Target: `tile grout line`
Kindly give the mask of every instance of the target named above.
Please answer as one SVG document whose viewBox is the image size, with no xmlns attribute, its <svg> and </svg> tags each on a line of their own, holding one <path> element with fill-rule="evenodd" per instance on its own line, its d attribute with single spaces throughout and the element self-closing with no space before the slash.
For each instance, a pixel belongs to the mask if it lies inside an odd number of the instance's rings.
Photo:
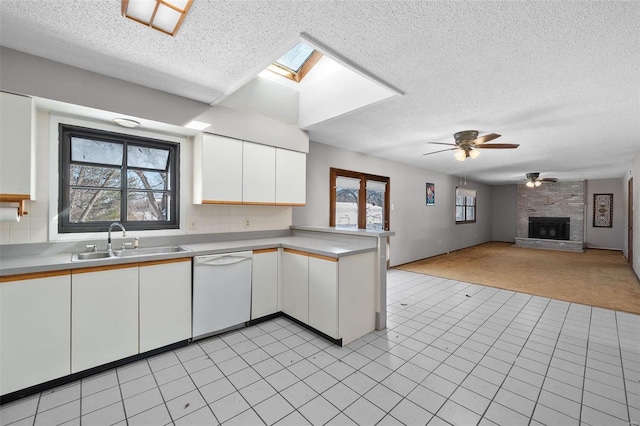
<svg viewBox="0 0 640 426">
<path fill-rule="evenodd" d="M 520 293 L 516 292 L 512 292 L 514 293 L 507 299 L 502 302 L 499 307 L 496 308 L 491 315 L 484 320 L 475 330 L 477 330 L 481 327 L 486 323 L 504 307 L 512 298 L 517 296 Z M 517 314 L 515 314 L 511 320 L 510 320 L 508 325 L 505 326 L 503 330 L 498 337 L 495 338 L 494 342 L 490 345 L 488 350 L 485 353 L 481 359 L 482 360 L 486 355 L 487 357 L 487 352 L 494 346 L 496 341 L 498 340 L 500 336 L 505 333 L 505 331 L 514 320 L 517 316 Z M 457 389 L 461 387 L 461 382 L 457 384 L 456 383 L 456 388 L 449 396 L 445 398 L 445 402 L 435 414 L 434 412 L 434 416 L 437 416 L 437 414 L 446 403 L 447 402 L 451 400 L 452 402 L 457 404 L 456 402 L 450 399 L 451 395 L 453 395 Z M 466 300 L 463 300 L 463 301 L 454 306 L 450 309 L 438 317 L 438 319 L 443 316 L 448 312 L 460 306 L 466 302 Z M 479 422 L 483 419 L 489 406 L 495 397 L 495 394 L 494 397 L 490 400 L 489 404 L 485 410 L 480 416 Z M 527 303 L 523 304 L 518 311 L 518 313 L 520 313 L 528 303 L 531 299 L 533 297 L 529 295 L 529 299 L 528 299 Z M 470 312 L 466 314 L 464 318 L 465 318 L 472 313 L 477 309 L 481 307 L 481 305 L 478 305 Z M 455 323 L 450 326 L 445 332 L 450 330 L 452 328 L 457 324 L 463 320 L 461 319 Z M 452 351 L 440 364 L 440 365 L 444 364 L 446 360 L 450 358 L 453 353 Z M 468 285 L 464 288 L 466 289 L 469 287 L 473 286 L 474 284 L 457 281 L 459 283 L 467 284 Z M 473 369 L 468 373 L 466 373 L 465 379 L 470 376 Z M 492 295 L 492 297 L 500 293 L 500 289 Z M 463 342 L 463 343 L 469 340 L 471 336 L 470 334 L 470 336 L 466 338 Z M 435 374 L 439 377 L 442 377 L 437 374 L 438 373 L 432 372 L 431 373 L 431 374 Z M 483 289 L 488 287 L 486 286 L 481 286 L 484 288 L 479 291 L 485 290 Z M 465 289 L 461 289 L 463 290 L 457 292 L 456 294 L 462 293 L 461 292 Z M 504 383 L 504 381 L 508 375 L 508 371 L 503 381 Z M 477 364 L 479 366 L 479 362 L 475 363 L 477 368 Z M 501 385 L 500 384 L 499 389 L 503 386 Z M 458 349 L 461 345 L 463 344 L 459 345 L 458 344 Z M 489 299 L 488 299 L 484 301 L 491 300 Z M 444 334 L 443 332 L 440 337 Z M 449 380 L 445 378 L 444 378 L 442 379 Z M 478 413 L 473 412 L 477 415 Z M 547 302 L 548 306 L 549 302 Z M 435 318 L 434 321 L 436 320 Z M 513 368 L 513 363 L 512 366 Z M 456 367 L 451 367 L 454 368 Z"/>
<path fill-rule="evenodd" d="M 572 304 L 570 303 L 567 308 L 563 319 L 562 324 L 559 328 L 558 335 L 552 352 L 550 355 L 550 359 L 545 372 L 543 381 L 538 391 L 538 395 L 535 402 L 534 409 L 531 414 L 528 425 L 530 425 L 533 420 L 533 416 L 535 412 L 535 410 L 539 404 L 540 397 L 544 388 L 544 384 L 547 378 L 550 367 L 553 360 L 553 355 L 556 351 L 558 342 L 562 335 L 562 331 L 567 320 L 567 318 L 570 314 Z M 586 367 L 586 354 L 585 356 L 585 369 Z M 581 419 L 577 419 L 579 423 Z M 544 311 L 541 316 L 541 318 L 544 314 Z M 551 407 L 547 407 L 548 408 L 553 410 Z"/>
<path fill-rule="evenodd" d="M 632 423 L 631 412 L 629 402 L 625 377 L 624 359 L 622 355 L 622 345 L 620 341 L 620 332 L 618 324 L 618 316 L 617 311 L 614 311 L 615 318 L 616 332 L 619 349 L 619 353 L 621 365 L 623 390 L 624 390 L 626 409 L 627 407 L 627 420 L 631 426 Z"/>
</svg>

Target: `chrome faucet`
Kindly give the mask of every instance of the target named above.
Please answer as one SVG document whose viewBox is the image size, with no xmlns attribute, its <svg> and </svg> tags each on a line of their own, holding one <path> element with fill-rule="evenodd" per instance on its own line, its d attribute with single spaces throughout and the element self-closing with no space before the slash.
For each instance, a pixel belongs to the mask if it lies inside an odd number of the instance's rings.
<svg viewBox="0 0 640 426">
<path fill-rule="evenodd" d="M 113 253 L 111 239 L 111 233 L 113 228 L 117 226 L 118 227 L 123 231 L 123 237 L 127 236 L 126 235 L 126 231 L 123 225 L 117 222 L 114 222 L 109 226 L 108 231 L 107 252 L 109 256 L 114 256 Z"/>
</svg>

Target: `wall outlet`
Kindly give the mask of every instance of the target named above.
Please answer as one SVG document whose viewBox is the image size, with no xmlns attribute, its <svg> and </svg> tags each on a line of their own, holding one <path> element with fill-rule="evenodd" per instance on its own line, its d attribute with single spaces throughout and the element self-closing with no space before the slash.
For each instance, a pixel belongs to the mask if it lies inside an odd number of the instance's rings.
<svg viewBox="0 0 640 426">
<path fill-rule="evenodd" d="M 188 226 L 189 230 L 197 230 L 198 222 L 197 224 L 197 219 L 193 218 L 191 218 L 190 220 L 189 218 Z"/>
<path fill-rule="evenodd" d="M 250 218 L 245 218 L 245 228 L 249 228 L 251 227 L 251 223 Z"/>
</svg>

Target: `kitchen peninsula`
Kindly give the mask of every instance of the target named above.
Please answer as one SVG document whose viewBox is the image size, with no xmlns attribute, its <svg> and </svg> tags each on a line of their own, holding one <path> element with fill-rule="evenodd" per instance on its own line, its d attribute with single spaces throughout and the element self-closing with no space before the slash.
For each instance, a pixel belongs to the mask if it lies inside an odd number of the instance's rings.
<svg viewBox="0 0 640 426">
<path fill-rule="evenodd" d="M 288 230 L 245 233 L 211 234 L 141 238 L 140 247 L 179 245 L 185 250 L 168 253 L 77 261 L 72 261 L 72 253 L 86 251 L 87 241 L 3 246 L 0 268 L 0 298 L 3 328 L 1 347 L 1 397 L 4 402 L 153 354 L 188 344 L 192 338 L 190 325 L 191 307 L 191 258 L 201 255 L 250 250 L 254 253 L 254 269 L 270 261 L 277 272 L 276 279 L 265 283 L 263 277 L 254 273 L 252 306 L 263 306 L 261 311 L 254 310 L 250 323 L 283 314 L 338 344 L 344 345 L 374 330 L 386 328 L 386 256 L 387 239 L 394 232 L 311 227 L 292 227 Z M 116 306 L 126 306 L 126 315 L 119 316 L 118 322 L 97 323 L 94 332 L 102 327 L 104 338 L 120 343 L 125 335 L 130 339 L 130 347 L 105 356 L 91 353 L 91 348 L 74 341 L 88 334 L 81 327 L 93 321 L 91 310 L 78 303 L 83 300 L 90 304 L 103 299 Z M 169 342 L 162 328 L 142 327 L 145 315 L 155 318 L 162 311 L 170 323 L 185 325 L 175 329 Z M 167 299 L 185 305 L 165 313 Z M 274 295 L 274 303 L 265 307 L 264 292 Z M 42 316 L 47 317 L 47 327 L 42 327 Z M 102 247 L 103 241 L 89 241 Z M 24 335 L 32 337 L 24 344 Z M 47 356 L 47 362 L 36 358 Z"/>
</svg>

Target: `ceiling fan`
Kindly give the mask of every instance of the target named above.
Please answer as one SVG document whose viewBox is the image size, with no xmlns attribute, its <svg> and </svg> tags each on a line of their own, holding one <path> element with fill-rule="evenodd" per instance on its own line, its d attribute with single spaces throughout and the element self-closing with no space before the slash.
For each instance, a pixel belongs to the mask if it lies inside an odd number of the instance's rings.
<svg viewBox="0 0 640 426">
<path fill-rule="evenodd" d="M 478 130 L 467 130 L 465 131 L 461 131 L 454 134 L 455 143 L 429 142 L 427 143 L 453 146 L 453 148 L 427 153 L 422 155 L 428 155 L 451 150 L 456 150 L 454 156 L 459 161 L 463 161 L 467 158 L 471 157 L 473 159 L 477 158 L 479 154 L 478 149 L 485 149 L 489 148 L 496 149 L 508 149 L 517 148 L 520 144 L 497 143 L 487 144 L 487 142 L 491 141 L 501 136 L 501 135 L 493 133 L 478 137 Z"/>
<path fill-rule="evenodd" d="M 530 173 L 526 173 L 527 180 L 526 185 L 526 186 L 531 188 L 540 186 L 542 182 L 556 182 L 559 180 L 555 178 L 541 178 L 539 177 L 540 173 L 538 172 L 532 172 Z"/>
</svg>

